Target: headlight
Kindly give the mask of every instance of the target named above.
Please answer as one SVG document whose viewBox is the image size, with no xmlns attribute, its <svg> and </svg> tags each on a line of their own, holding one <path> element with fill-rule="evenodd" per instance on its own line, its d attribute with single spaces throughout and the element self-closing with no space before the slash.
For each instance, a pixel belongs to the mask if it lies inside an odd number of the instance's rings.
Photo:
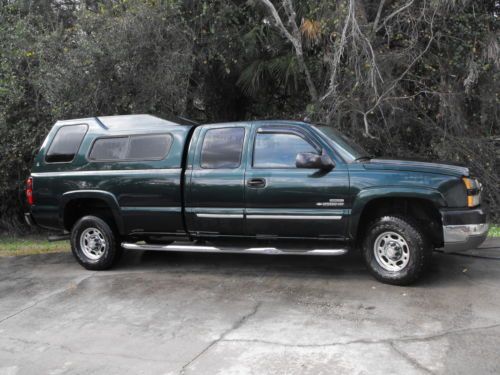
<svg viewBox="0 0 500 375">
<path fill-rule="evenodd" d="M 467 206 L 470 207 L 475 207 L 479 205 L 481 200 L 481 194 L 482 186 L 477 179 L 473 179 L 465 177 L 462 178 L 462 179 L 465 185 L 467 192 Z"/>
</svg>

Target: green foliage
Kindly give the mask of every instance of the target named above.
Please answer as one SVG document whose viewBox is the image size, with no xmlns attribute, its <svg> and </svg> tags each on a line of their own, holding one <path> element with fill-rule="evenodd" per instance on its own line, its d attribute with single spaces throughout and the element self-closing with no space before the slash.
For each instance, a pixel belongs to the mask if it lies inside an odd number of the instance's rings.
<svg viewBox="0 0 500 375">
<path fill-rule="evenodd" d="M 500 226 L 491 226 L 488 235 L 490 237 L 500 237 Z"/>
<path fill-rule="evenodd" d="M 44 53 L 40 58 L 40 80 L 36 82 L 40 89 L 44 89 L 44 96 L 51 106 L 53 118 L 64 118 L 70 116 L 90 116 L 98 114 L 112 114 L 145 112 L 163 115 L 182 112 L 185 106 L 185 93 L 191 68 L 192 56 L 192 43 L 190 33 L 180 13 L 178 4 L 135 1 L 123 1 L 109 6 L 100 5 L 98 13 L 87 9 L 77 13 L 78 21 L 68 30 L 64 30 L 64 41 L 61 45 L 62 31 L 58 30 L 48 35 L 41 41 L 42 49 L 51 53 Z"/>
</svg>

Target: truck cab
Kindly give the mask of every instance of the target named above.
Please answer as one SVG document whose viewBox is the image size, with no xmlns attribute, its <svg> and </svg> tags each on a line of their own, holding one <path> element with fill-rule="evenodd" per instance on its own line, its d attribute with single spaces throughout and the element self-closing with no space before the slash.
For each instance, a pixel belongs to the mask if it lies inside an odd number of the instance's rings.
<svg viewBox="0 0 500 375">
<path fill-rule="evenodd" d="M 453 165 L 372 158 L 358 146 L 332 128 L 301 122 L 276 120 L 195 125 L 182 125 L 147 115 L 99 117 L 58 122 L 48 135 L 38 154 L 28 183 L 27 194 L 30 209 L 26 216 L 29 221 L 43 227 L 69 233 L 75 258 L 84 266 L 91 269 L 104 269 L 112 266 L 123 249 L 142 250 L 241 252 L 280 254 L 339 255 L 351 249 L 361 249 L 369 269 L 379 280 L 395 284 L 414 282 L 428 263 L 433 249 L 460 250 L 475 247 L 484 240 L 488 229 L 486 207 L 481 201 L 481 184 L 471 177 L 468 168 Z"/>
<path fill-rule="evenodd" d="M 263 121 L 249 123 L 217 124 L 198 127 L 193 135 L 197 142 L 192 142 L 189 149 L 185 175 L 186 219 L 190 234 L 197 237 L 228 236 L 242 236 L 258 239 L 325 239 L 346 240 L 347 228 L 349 213 L 349 204 L 339 204 L 349 200 L 349 176 L 347 166 L 337 154 L 326 148 L 319 137 L 304 124 L 288 122 Z M 315 165 L 306 165 L 314 157 L 318 158 Z M 301 159 L 298 166 L 296 161 L 298 154 Z"/>
</svg>

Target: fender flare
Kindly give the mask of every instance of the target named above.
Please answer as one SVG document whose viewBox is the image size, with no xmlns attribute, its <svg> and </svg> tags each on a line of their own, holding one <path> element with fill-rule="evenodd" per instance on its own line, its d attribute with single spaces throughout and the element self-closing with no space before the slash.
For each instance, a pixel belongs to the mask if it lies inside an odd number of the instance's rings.
<svg viewBox="0 0 500 375">
<path fill-rule="evenodd" d="M 432 188 L 418 187 L 420 188 L 410 187 L 374 187 L 359 191 L 359 192 L 354 198 L 349 224 L 349 234 L 352 239 L 356 237 L 361 216 L 367 204 L 376 199 L 383 198 L 413 198 L 426 200 L 432 203 L 437 209 L 446 206 L 446 202 L 444 196 L 437 190 Z"/>
<path fill-rule="evenodd" d="M 104 201 L 108 205 L 112 212 L 113 217 L 118 230 L 121 235 L 125 234 L 125 228 L 119 205 L 117 200 L 115 196 L 111 193 L 106 191 L 98 190 L 76 190 L 74 191 L 69 191 L 63 194 L 60 201 L 59 210 L 59 222 L 61 227 L 64 227 L 64 214 L 67 204 L 77 199 L 90 198 L 99 199 Z"/>
</svg>

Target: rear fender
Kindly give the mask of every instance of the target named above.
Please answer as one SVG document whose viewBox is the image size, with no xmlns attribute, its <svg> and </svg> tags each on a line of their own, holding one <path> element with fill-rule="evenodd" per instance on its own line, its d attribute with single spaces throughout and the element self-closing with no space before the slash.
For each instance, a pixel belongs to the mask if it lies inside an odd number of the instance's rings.
<svg viewBox="0 0 500 375">
<path fill-rule="evenodd" d="M 118 202 L 115 196 L 111 193 L 106 191 L 96 190 L 79 190 L 75 191 L 70 191 L 63 194 L 60 202 L 59 211 L 59 222 L 61 227 L 64 227 L 64 215 L 66 207 L 68 203 L 77 199 L 91 198 L 95 199 L 99 199 L 103 201 L 108 205 L 111 210 L 117 228 L 120 234 L 123 235 L 125 234 L 125 229 Z"/>
</svg>

